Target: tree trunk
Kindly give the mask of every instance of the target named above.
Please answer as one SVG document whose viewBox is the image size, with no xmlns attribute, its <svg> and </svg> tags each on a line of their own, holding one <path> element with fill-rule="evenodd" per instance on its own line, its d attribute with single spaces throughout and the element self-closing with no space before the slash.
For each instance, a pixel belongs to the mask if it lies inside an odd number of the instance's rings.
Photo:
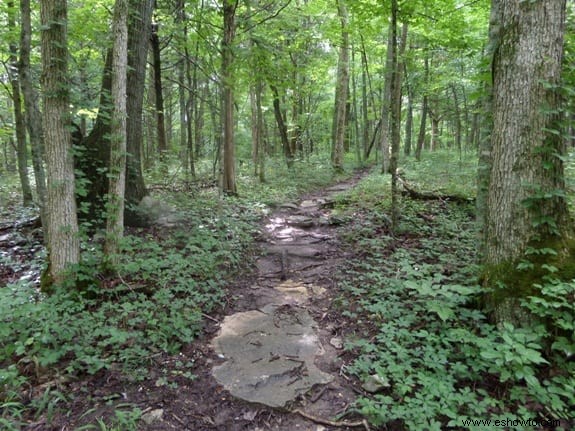
<svg viewBox="0 0 575 431">
<path fill-rule="evenodd" d="M 250 98 L 252 127 L 252 161 L 254 165 L 254 173 L 259 179 L 261 183 L 265 182 L 265 151 L 263 139 L 263 127 L 264 129 L 263 115 L 261 99 L 263 88 L 261 79 L 258 76 L 254 85 L 250 89 Z"/>
<path fill-rule="evenodd" d="M 270 89 L 272 90 L 273 98 L 274 116 L 275 116 L 278 129 L 288 168 L 292 168 L 293 164 L 294 155 L 288 138 L 287 129 L 284 118 L 281 108 L 278 90 L 276 86 L 270 84 Z"/>
<path fill-rule="evenodd" d="M 154 23 L 152 26 L 151 41 L 152 59 L 154 75 L 155 108 L 156 112 L 157 128 L 158 150 L 160 158 L 160 161 L 165 161 L 168 149 L 165 125 L 165 113 L 162 80 L 161 55 L 160 44 L 158 32 L 158 24 Z"/>
<path fill-rule="evenodd" d="M 331 159 L 333 168 L 337 171 L 343 171 L 344 151 L 344 142 L 346 134 L 346 122 L 348 99 L 349 77 L 349 46 L 348 15 L 347 8 L 343 0 L 337 0 L 338 13 L 341 24 L 341 45 L 339 50 L 338 65 L 338 69 L 336 81 L 334 127 L 332 149 Z"/>
<path fill-rule="evenodd" d="M 385 78 L 381 114 L 381 131 L 380 146 L 382 153 L 382 173 L 385 174 L 390 172 L 389 166 L 390 162 L 389 131 L 389 118 L 391 98 L 392 60 L 392 50 L 391 45 L 396 42 L 392 40 L 392 31 L 390 26 L 388 32 L 388 37 L 385 67 Z"/>
<path fill-rule="evenodd" d="M 109 178 L 109 190 L 107 196 L 107 206 L 106 235 L 104 247 L 104 264 L 107 270 L 111 270 L 117 266 L 118 262 L 120 240 L 123 236 L 124 226 L 124 201 L 126 174 L 126 121 L 127 111 L 126 106 L 128 46 L 128 29 L 127 25 L 128 7 L 127 0 L 116 0 L 114 13 L 113 30 L 114 39 L 112 73 L 112 90 L 111 94 L 113 106 L 111 121 Z"/>
<path fill-rule="evenodd" d="M 422 150 L 424 146 L 426 137 L 426 128 L 428 109 L 428 96 L 424 95 L 423 97 L 421 113 L 421 117 L 419 130 L 416 148 L 415 157 L 417 161 L 421 161 L 421 156 Z"/>
<path fill-rule="evenodd" d="M 80 258 L 77 216 L 76 212 L 74 166 L 71 151 L 70 117 L 69 110 L 69 86 L 67 72 L 68 59 L 67 36 L 67 0 L 43 0 L 41 6 L 42 39 L 41 43 L 42 65 L 42 83 L 44 107 L 43 112 L 43 122 L 45 130 L 47 179 L 48 183 L 46 209 L 50 216 L 46 228 L 48 236 L 48 250 L 49 274 L 54 284 L 63 281 L 70 266 L 78 263 Z M 44 288 L 49 288 L 51 284 L 45 277 Z"/>
<path fill-rule="evenodd" d="M 235 153 L 234 130 L 234 120 L 233 69 L 233 43 L 235 35 L 235 14 L 238 4 L 238 0 L 223 0 L 223 8 L 224 30 L 222 42 L 222 71 L 221 75 L 223 102 L 223 169 L 222 182 L 221 186 L 223 193 L 230 195 L 236 195 L 237 191 L 235 173 Z"/>
<path fill-rule="evenodd" d="M 127 97 L 126 108 L 127 112 L 126 127 L 126 136 L 127 156 L 126 163 L 125 220 L 126 225 L 138 225 L 142 223 L 141 216 L 135 211 L 135 207 L 147 193 L 142 170 L 143 115 L 143 111 L 145 80 L 146 63 L 151 30 L 151 22 L 154 0 L 129 0 L 128 29 L 128 63 L 127 80 L 129 84 L 126 91 Z"/>
<path fill-rule="evenodd" d="M 18 48 L 15 43 L 10 42 L 8 48 L 9 52 L 8 67 L 9 78 L 11 86 L 15 127 L 17 148 L 17 162 L 18 172 L 21 186 L 23 206 L 29 206 L 33 201 L 32 190 L 30 184 L 28 173 L 28 154 L 26 138 L 26 129 L 22 107 L 22 100 L 18 72 Z M 14 17 L 16 13 L 13 1 L 7 1 L 8 17 L 8 28 L 11 32 L 16 26 Z"/>
<path fill-rule="evenodd" d="M 42 125 L 42 115 L 39 108 L 39 97 L 31 78 L 30 63 L 31 39 L 31 19 L 30 0 L 20 0 L 21 23 L 20 46 L 19 79 L 24 98 L 25 116 L 31 148 L 32 160 L 41 219 L 44 229 L 48 224 L 45 208 L 47 200 L 46 180 L 43 162 L 44 154 L 44 149 Z M 45 233 L 45 244 L 47 239 L 47 234 Z"/>
<path fill-rule="evenodd" d="M 389 169 L 391 174 L 391 188 L 392 230 L 397 229 L 399 222 L 399 209 L 398 172 L 397 174 L 400 144 L 400 127 L 401 105 L 401 75 L 399 71 L 398 64 L 397 29 L 397 19 L 398 7 L 397 0 L 391 0 L 390 44 L 387 49 L 391 49 L 390 62 L 391 69 L 390 80 L 390 123 L 391 153 Z M 406 38 L 407 27 L 404 25 L 404 34 Z M 402 41 L 406 40 L 402 36 Z"/>
<path fill-rule="evenodd" d="M 451 89 L 453 97 L 455 116 L 454 120 L 455 122 L 455 141 L 457 150 L 458 150 L 459 157 L 460 161 L 462 157 L 462 131 L 461 116 L 459 102 L 455 85 L 451 84 Z"/>
<path fill-rule="evenodd" d="M 405 134 L 404 153 L 406 156 L 410 156 L 412 151 L 413 125 L 413 100 L 414 98 L 412 86 L 410 84 L 408 79 L 407 68 L 404 63 L 404 73 L 406 81 L 407 97 L 407 110 L 405 128 Z"/>
<path fill-rule="evenodd" d="M 415 157 L 417 161 L 421 161 L 421 156 L 422 150 L 425 144 L 426 134 L 426 124 L 429 107 L 429 99 L 428 101 L 427 88 L 424 93 L 423 98 L 421 112 L 421 118 L 416 148 Z M 427 54 L 424 59 L 424 73 L 425 75 L 424 80 L 427 87 L 429 80 L 429 59 Z"/>
<path fill-rule="evenodd" d="M 565 270 L 573 255 L 572 233 L 565 196 L 564 170 L 562 160 L 565 151 L 562 139 L 559 86 L 561 82 L 561 72 L 566 0 L 527 2 L 516 0 L 494 0 L 492 19 L 498 23 L 492 66 L 493 90 L 493 127 L 491 135 L 491 165 L 486 214 L 484 286 L 492 288 L 503 282 L 505 288 L 486 294 L 486 304 L 496 321 L 519 321 L 519 300 L 533 294 L 532 283 L 538 282 L 534 275 L 524 282 L 516 268 L 519 261 L 525 259 L 537 264 L 545 263 L 549 258 L 558 270 L 556 276 L 572 279 L 574 275 Z M 558 255 L 534 258 L 533 249 L 554 249 Z"/>
</svg>

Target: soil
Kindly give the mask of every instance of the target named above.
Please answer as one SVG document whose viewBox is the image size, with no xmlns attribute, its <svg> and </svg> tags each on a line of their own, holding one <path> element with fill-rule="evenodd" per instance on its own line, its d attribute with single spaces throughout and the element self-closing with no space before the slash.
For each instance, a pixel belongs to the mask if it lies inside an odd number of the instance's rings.
<svg viewBox="0 0 575 431">
<path fill-rule="evenodd" d="M 261 255 L 255 266 L 229 287 L 225 308 L 206 318 L 202 335 L 175 356 L 160 355 L 152 359 L 146 379 L 127 380 L 118 370 L 107 370 L 77 381 L 59 382 L 58 389 L 70 400 L 66 405 L 68 411 L 57 411 L 48 426 L 47 417 L 41 417 L 28 426 L 26 430 L 74 430 L 86 424 L 95 424 L 101 418 L 113 418 L 117 410 L 139 407 L 144 414 L 138 429 L 143 431 L 162 430 L 303 430 L 307 431 L 369 429 L 366 422 L 353 411 L 352 405 L 357 395 L 363 392 L 358 381 L 345 373 L 345 367 L 353 358 L 341 348 L 341 337 L 347 323 L 331 302 L 340 294 L 333 276 L 347 257 L 339 242 L 337 232 L 341 221 L 331 215 L 335 195 L 354 186 L 362 175 L 358 174 L 350 180 L 305 196 L 298 202 L 284 203 L 278 206 L 262 225 L 263 239 L 260 244 Z M 233 395 L 213 376 L 230 358 L 220 350 L 216 341 L 225 320 L 239 313 L 267 309 L 272 306 L 271 315 L 287 307 L 309 315 L 318 350 L 307 365 L 290 374 L 293 381 L 307 377 L 309 369 L 316 367 L 325 379 L 297 389 L 292 398 L 272 408 L 263 402 L 245 401 Z M 192 380 L 181 375 L 167 383 L 159 378 L 171 370 L 182 370 L 175 363 L 194 363 L 189 371 L 196 377 Z M 3 281 L 13 281 L 14 274 L 1 273 Z M 24 250 L 22 260 L 28 254 L 36 251 Z M 34 393 L 40 393 L 44 388 L 32 388 Z"/>
</svg>

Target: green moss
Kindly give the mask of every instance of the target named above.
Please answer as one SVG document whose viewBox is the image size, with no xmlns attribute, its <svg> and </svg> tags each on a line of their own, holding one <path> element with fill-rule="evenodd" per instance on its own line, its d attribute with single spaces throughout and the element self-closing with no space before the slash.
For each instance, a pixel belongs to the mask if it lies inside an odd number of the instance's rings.
<svg viewBox="0 0 575 431">
<path fill-rule="evenodd" d="M 53 293 L 54 289 L 54 280 L 51 274 L 50 269 L 50 264 L 48 264 L 45 269 L 41 272 L 40 277 L 40 290 L 44 293 L 49 295 Z"/>
<path fill-rule="evenodd" d="M 527 248 L 523 258 L 494 265 L 486 265 L 483 269 L 480 280 L 485 292 L 482 299 L 482 307 L 495 322 L 508 321 L 517 325 L 530 318 L 520 306 L 521 300 L 531 296 L 539 296 L 540 292 L 536 285 L 542 285 L 551 277 L 563 281 L 569 281 L 575 279 L 575 240 L 571 237 L 565 239 L 554 236 L 544 240 L 532 241 Z"/>
</svg>

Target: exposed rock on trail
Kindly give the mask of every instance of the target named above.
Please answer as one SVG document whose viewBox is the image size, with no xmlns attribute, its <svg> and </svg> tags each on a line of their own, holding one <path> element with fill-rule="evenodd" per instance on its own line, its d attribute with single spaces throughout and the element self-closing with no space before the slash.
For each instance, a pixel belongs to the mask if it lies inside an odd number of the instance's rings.
<svg viewBox="0 0 575 431">
<path fill-rule="evenodd" d="M 330 290 L 333 286 L 332 275 L 338 263 L 336 256 L 337 244 L 333 225 L 329 222 L 335 195 L 354 186 L 357 179 L 342 183 L 310 196 L 298 203 L 284 203 L 269 217 L 266 224 L 266 241 L 261 244 L 266 254 L 257 261 L 257 281 L 246 291 L 241 305 L 247 310 L 226 316 L 217 335 L 212 342 L 212 347 L 222 362 L 214 365 L 212 372 L 215 379 L 235 398 L 271 407 L 292 410 L 300 403 L 301 409 L 294 410 L 304 417 L 309 414 L 313 417 L 332 418 L 345 411 L 354 398 L 354 391 L 339 375 L 341 361 L 338 355 L 343 344 L 329 323 L 322 320 L 328 313 L 331 299 Z M 316 394 L 306 399 L 313 388 Z M 325 391 L 335 393 L 323 397 Z"/>
</svg>

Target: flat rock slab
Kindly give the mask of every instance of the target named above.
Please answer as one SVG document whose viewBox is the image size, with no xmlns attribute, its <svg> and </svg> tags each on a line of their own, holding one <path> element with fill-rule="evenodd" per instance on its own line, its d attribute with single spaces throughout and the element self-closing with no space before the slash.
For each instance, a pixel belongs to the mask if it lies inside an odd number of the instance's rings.
<svg viewBox="0 0 575 431">
<path fill-rule="evenodd" d="M 321 257 L 322 253 L 321 249 L 307 245 L 302 245 L 298 244 L 291 244 L 283 246 L 274 245 L 266 247 L 268 253 L 275 254 L 281 254 L 285 251 L 288 255 L 293 256 L 313 258 L 317 257 Z"/>
<path fill-rule="evenodd" d="M 213 375 L 218 382 L 235 397 L 248 401 L 263 404 L 275 408 L 284 406 L 299 395 L 308 391 L 316 384 L 326 384 L 332 381 L 332 376 L 319 370 L 314 364 L 315 356 L 323 354 L 323 348 L 318 338 L 316 325 L 307 311 L 297 306 L 269 304 L 261 310 L 255 310 L 238 313 L 226 317 L 222 323 L 220 333 L 213 341 L 213 347 L 216 353 L 227 360 L 223 364 L 213 368 Z"/>
<path fill-rule="evenodd" d="M 298 215 L 292 215 L 294 216 L 289 216 L 285 218 L 285 222 L 289 225 L 298 227 L 307 228 L 312 227 L 314 224 L 314 219 L 311 217 L 304 216 Z"/>
</svg>

